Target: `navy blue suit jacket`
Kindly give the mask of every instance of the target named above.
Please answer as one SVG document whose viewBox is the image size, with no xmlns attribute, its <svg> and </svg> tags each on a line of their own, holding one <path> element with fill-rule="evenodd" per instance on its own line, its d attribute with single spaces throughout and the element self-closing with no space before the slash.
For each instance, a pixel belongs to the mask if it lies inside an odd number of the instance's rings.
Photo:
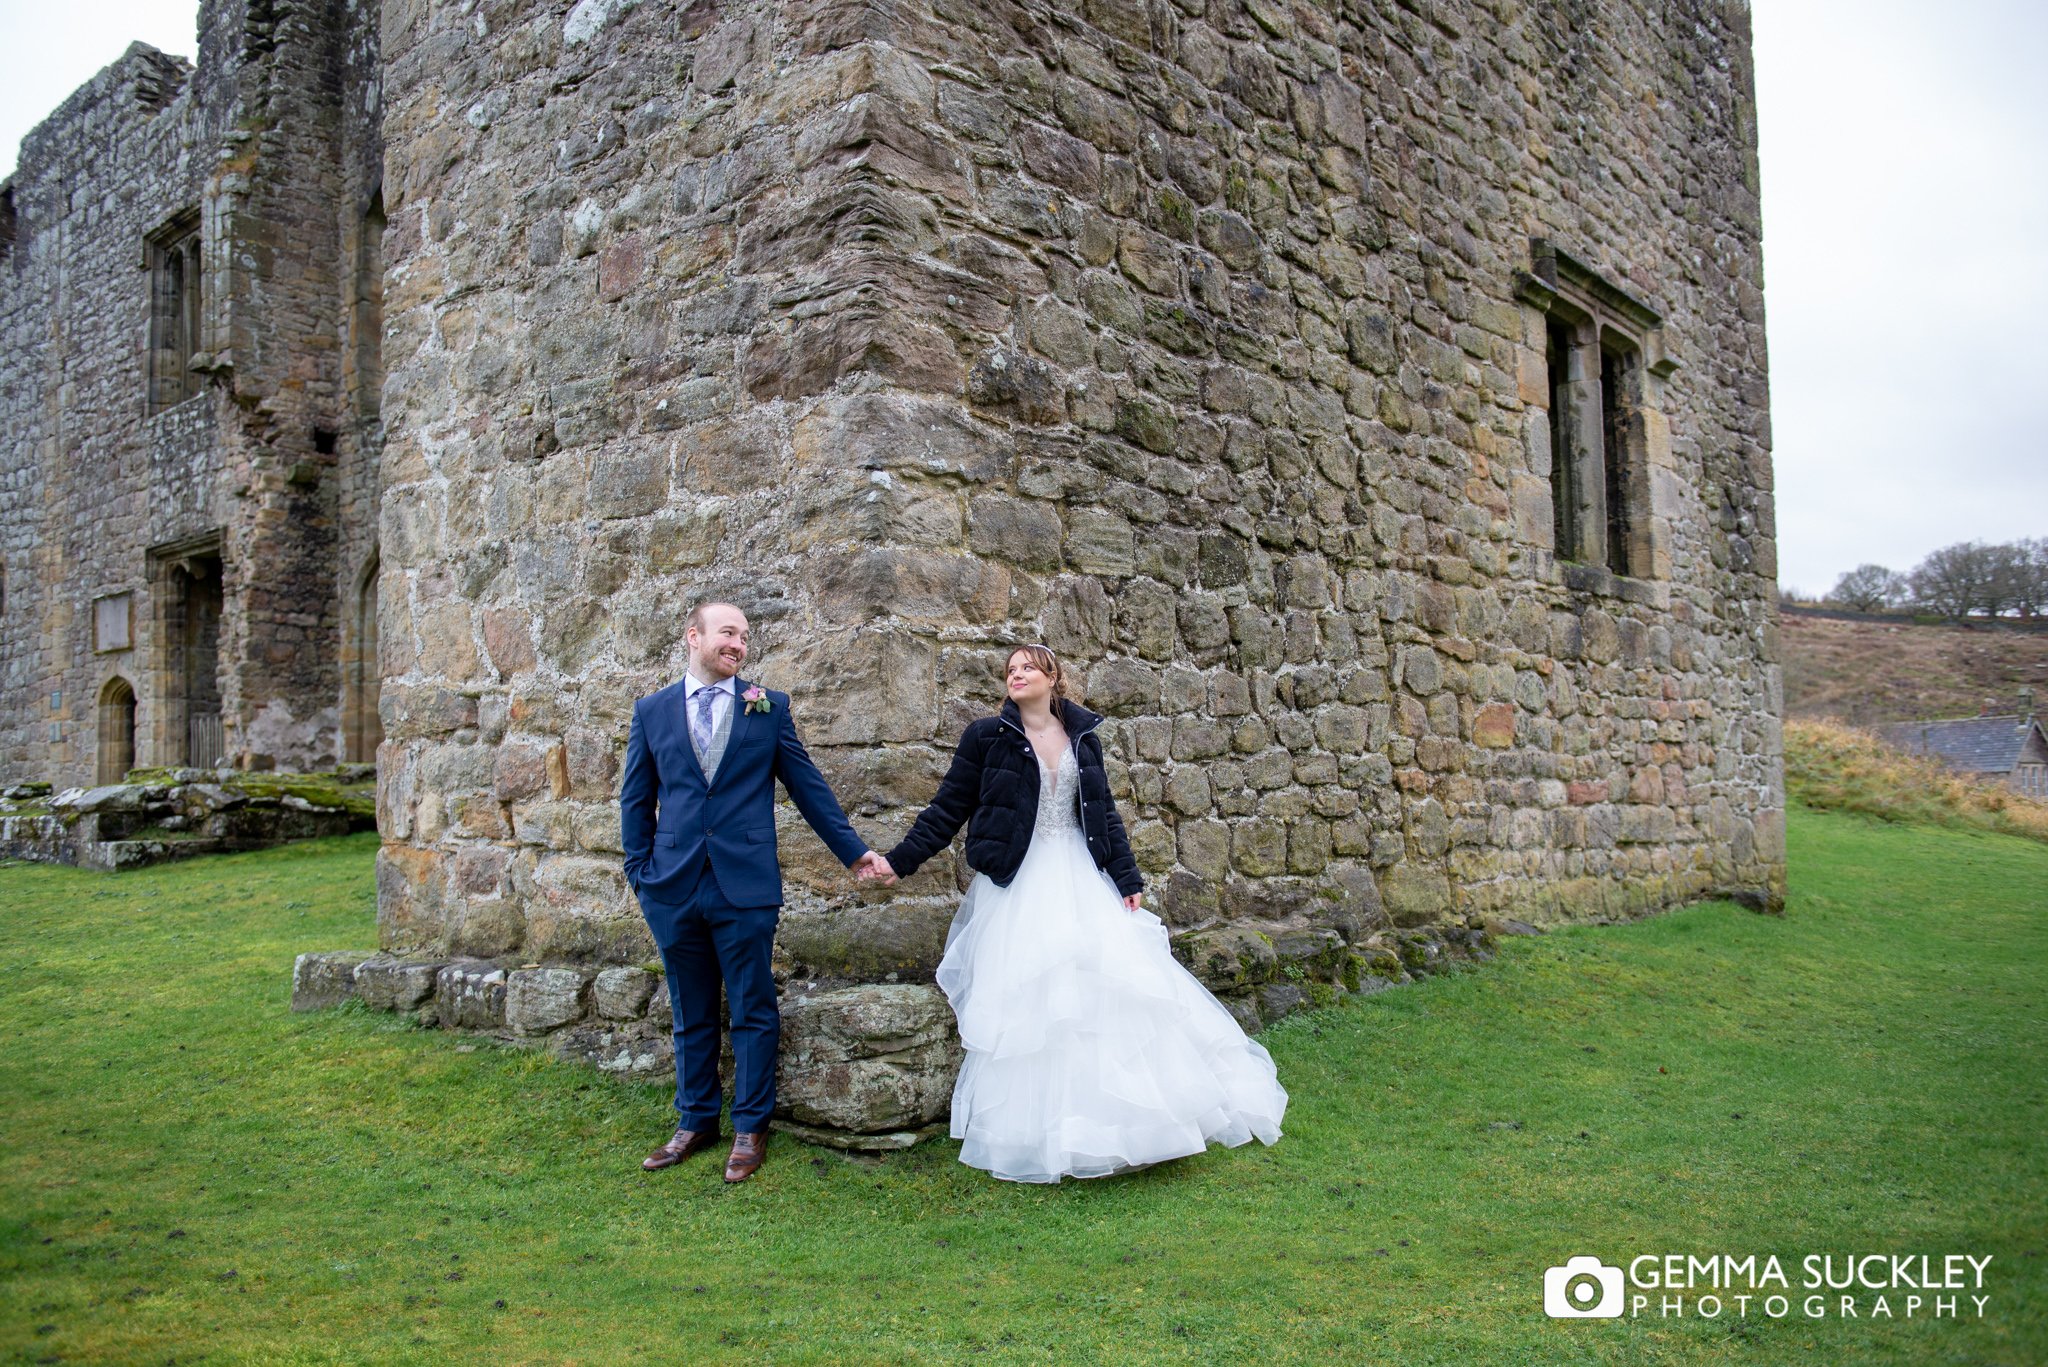
<svg viewBox="0 0 2048 1367">
<path fill-rule="evenodd" d="M 774 782 L 779 778 L 805 819 L 843 864 L 850 865 L 867 850 L 796 733 L 787 694 L 769 691 L 769 712 L 748 711 L 743 698 L 735 696 L 731 735 L 714 780 L 708 787 L 686 726 L 686 678 L 635 703 L 620 796 L 625 876 L 644 905 L 674 906 L 688 895 L 706 852 L 720 892 L 736 907 L 780 906 L 783 900 L 774 815 Z M 736 679 L 741 696 L 752 685 Z"/>
</svg>

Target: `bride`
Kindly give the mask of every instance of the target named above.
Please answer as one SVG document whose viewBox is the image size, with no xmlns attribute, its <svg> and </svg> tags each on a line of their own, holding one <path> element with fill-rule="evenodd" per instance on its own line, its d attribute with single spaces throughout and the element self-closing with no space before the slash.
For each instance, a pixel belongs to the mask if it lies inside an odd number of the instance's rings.
<svg viewBox="0 0 2048 1367">
<path fill-rule="evenodd" d="M 875 873 L 887 881 L 913 873 L 967 825 L 966 859 L 978 872 L 951 925 L 937 980 L 955 1010 L 967 1056 L 953 1095 L 951 1133 L 963 1142 L 961 1161 L 1004 1179 L 1037 1183 L 1106 1175 L 1200 1152 L 1210 1143 L 1276 1142 L 1287 1099 L 1269 1055 L 1172 956 L 1163 922 L 1142 908 L 1143 884 L 1108 787 L 1097 715 L 1063 697 L 1062 670 L 1049 648 L 1030 644 L 1013 650 L 1006 663 L 1008 698 L 999 715 L 969 724 L 936 796 Z"/>
</svg>

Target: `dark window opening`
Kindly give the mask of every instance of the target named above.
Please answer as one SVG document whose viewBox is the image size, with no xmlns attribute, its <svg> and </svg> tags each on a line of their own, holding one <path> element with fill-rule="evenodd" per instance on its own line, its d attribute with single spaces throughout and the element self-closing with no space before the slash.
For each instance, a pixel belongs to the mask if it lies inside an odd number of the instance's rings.
<svg viewBox="0 0 2048 1367">
<path fill-rule="evenodd" d="M 337 435 L 335 431 L 324 428 L 315 428 L 312 432 L 312 440 L 315 452 L 322 455 L 333 455 L 337 448 Z"/>
<path fill-rule="evenodd" d="M 17 214 L 14 190 L 11 186 L 0 191 L 0 259 L 4 259 L 11 254 L 17 235 Z"/>
<path fill-rule="evenodd" d="M 1554 542 L 1558 553 L 1569 558 L 1579 541 L 1577 515 L 1579 499 L 1570 420 L 1571 407 L 1569 365 L 1571 341 L 1568 328 L 1557 319 L 1549 319 L 1546 330 L 1547 341 L 1546 356 L 1550 410 L 1549 415 Z"/>
<path fill-rule="evenodd" d="M 1624 387 L 1625 357 L 1613 349 L 1601 349 L 1602 453 L 1605 479 L 1606 553 L 1607 566 L 1617 574 L 1630 575 L 1630 476 L 1633 463 Z"/>
</svg>

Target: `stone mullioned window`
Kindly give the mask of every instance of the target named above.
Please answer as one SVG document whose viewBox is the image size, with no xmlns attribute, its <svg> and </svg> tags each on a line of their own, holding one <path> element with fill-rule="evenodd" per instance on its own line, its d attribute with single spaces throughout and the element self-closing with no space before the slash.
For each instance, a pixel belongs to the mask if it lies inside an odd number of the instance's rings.
<svg viewBox="0 0 2048 1367">
<path fill-rule="evenodd" d="M 1550 242 L 1533 243 L 1533 269 L 1517 280 L 1517 296 L 1538 314 L 1545 374 L 1539 395 L 1547 406 L 1547 423 L 1532 430 L 1531 467 L 1550 470 L 1552 548 L 1573 588 L 1613 589 L 1613 578 L 1649 580 L 1670 577 L 1669 536 L 1654 495 L 1654 468 L 1669 466 L 1669 449 L 1657 389 L 1678 367 L 1664 352 L 1661 315 Z"/>
<path fill-rule="evenodd" d="M 182 402 L 198 393 L 200 378 L 193 365 L 202 351 L 203 288 L 202 231 L 197 209 L 180 212 L 144 240 L 144 263 L 149 275 L 150 306 L 147 360 L 147 411 L 151 416 Z"/>
</svg>

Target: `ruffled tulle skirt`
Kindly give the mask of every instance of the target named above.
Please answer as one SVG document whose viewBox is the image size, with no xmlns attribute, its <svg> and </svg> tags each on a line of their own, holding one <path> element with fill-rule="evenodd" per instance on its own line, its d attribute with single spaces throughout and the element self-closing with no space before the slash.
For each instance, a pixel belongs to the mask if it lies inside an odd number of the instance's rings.
<svg viewBox="0 0 2048 1367">
<path fill-rule="evenodd" d="M 1033 1182 L 1099 1176 L 1202 1152 L 1209 1143 L 1276 1142 L 1287 1099 L 1270 1056 L 1171 954 L 1165 927 L 1153 913 L 1127 911 L 1112 883 L 1094 864 L 1079 830 L 1036 833 L 1019 873 L 1006 888 L 977 875 L 952 923 L 937 979 L 956 1012 L 967 1055 L 953 1095 L 951 1134 L 963 1142 L 961 1161 L 1007 1180 Z"/>
</svg>

